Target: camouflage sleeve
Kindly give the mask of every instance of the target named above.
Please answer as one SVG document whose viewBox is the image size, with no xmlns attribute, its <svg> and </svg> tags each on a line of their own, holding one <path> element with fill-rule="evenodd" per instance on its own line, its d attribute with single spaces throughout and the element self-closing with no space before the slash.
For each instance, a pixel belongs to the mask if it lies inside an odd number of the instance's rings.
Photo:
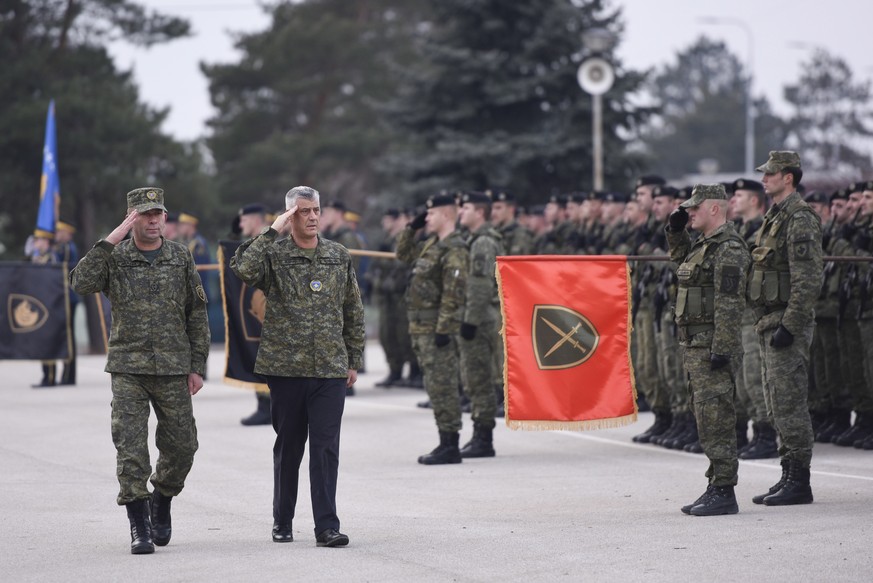
<svg viewBox="0 0 873 583">
<path fill-rule="evenodd" d="M 443 257 L 442 262 L 442 290 L 435 332 L 441 334 L 455 334 L 459 332 L 460 324 L 462 319 L 465 300 L 466 283 L 468 271 L 468 252 L 465 246 L 458 245 L 450 247 Z"/>
<path fill-rule="evenodd" d="M 678 233 L 671 232 L 665 229 L 666 239 L 669 249 L 669 253 L 672 261 L 678 264 L 684 261 L 691 249 L 691 240 L 688 231 L 684 229 Z"/>
<path fill-rule="evenodd" d="M 349 250 L 360 250 L 364 248 L 361 242 L 353 231 L 346 229 L 336 241 L 341 244 Z M 357 271 L 361 268 L 360 267 L 362 256 L 358 255 L 352 257 L 353 268 Z"/>
<path fill-rule="evenodd" d="M 348 368 L 357 370 L 363 367 L 364 333 L 364 310 L 355 272 L 352 263 L 349 262 L 346 285 L 346 293 L 343 306 L 343 337 L 348 355 Z"/>
<path fill-rule="evenodd" d="M 237 276 L 248 285 L 268 293 L 271 283 L 271 273 L 267 256 L 268 250 L 278 237 L 278 232 L 271 228 L 265 233 L 257 236 L 241 244 L 236 251 L 230 262 L 230 267 Z"/>
<path fill-rule="evenodd" d="M 488 316 L 491 307 L 497 298 L 495 271 L 496 256 L 499 250 L 499 243 L 491 237 L 481 236 L 476 238 L 470 248 L 469 267 L 468 277 L 466 282 L 465 303 L 463 321 L 478 326 L 482 324 Z"/>
<path fill-rule="evenodd" d="M 731 239 L 717 246 L 714 259 L 714 331 L 711 349 L 712 354 L 727 355 L 741 355 L 743 351 L 741 336 L 741 329 L 746 303 L 745 293 L 747 276 L 751 261 L 751 256 L 745 243 L 738 239 Z"/>
<path fill-rule="evenodd" d="M 75 292 L 81 295 L 85 295 L 103 291 L 108 293 L 109 284 L 110 260 L 114 245 L 105 241 L 101 240 L 83 257 L 69 275 L 71 284 Z"/>
<path fill-rule="evenodd" d="M 188 278 L 189 282 L 186 303 L 186 333 L 188 337 L 191 349 L 191 360 L 190 371 L 200 375 L 204 375 L 210 342 L 210 333 L 208 324 L 206 304 L 206 296 L 199 273 L 197 272 L 193 257 L 189 256 L 188 267 Z"/>
<path fill-rule="evenodd" d="M 780 322 L 790 332 L 797 334 L 806 326 L 813 323 L 815 302 L 820 292 L 823 266 L 821 239 L 821 225 L 817 216 L 810 211 L 794 213 L 787 227 L 787 250 L 790 272 L 790 292 L 787 306 Z"/>
<path fill-rule="evenodd" d="M 398 259 L 406 263 L 411 264 L 418 258 L 418 246 L 415 239 L 416 231 L 410 228 L 405 228 L 400 231 L 397 240 L 397 247 L 396 252 Z"/>
</svg>

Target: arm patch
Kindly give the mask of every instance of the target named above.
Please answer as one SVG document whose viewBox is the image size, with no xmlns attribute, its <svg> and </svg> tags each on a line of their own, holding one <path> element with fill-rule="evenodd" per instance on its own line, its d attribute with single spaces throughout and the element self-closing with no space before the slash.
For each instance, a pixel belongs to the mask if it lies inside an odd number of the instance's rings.
<svg viewBox="0 0 873 583">
<path fill-rule="evenodd" d="M 471 273 L 475 276 L 486 276 L 486 261 L 485 257 L 481 256 L 474 256 L 472 263 L 472 269 Z"/>
<path fill-rule="evenodd" d="M 720 288 L 720 292 L 726 294 L 735 295 L 739 293 L 740 289 L 740 268 L 737 266 L 730 265 L 723 267 Z"/>
<path fill-rule="evenodd" d="M 814 243 L 810 241 L 800 241 L 793 244 L 793 255 L 795 260 L 801 261 L 812 260 L 812 246 Z"/>
</svg>

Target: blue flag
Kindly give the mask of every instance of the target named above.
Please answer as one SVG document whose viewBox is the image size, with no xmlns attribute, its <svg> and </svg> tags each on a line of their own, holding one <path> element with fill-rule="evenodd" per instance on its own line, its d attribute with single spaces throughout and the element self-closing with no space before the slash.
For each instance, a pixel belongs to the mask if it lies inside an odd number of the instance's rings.
<svg viewBox="0 0 873 583">
<path fill-rule="evenodd" d="M 57 167 L 57 151 L 55 121 L 55 108 L 54 99 L 50 103 L 47 116 L 44 147 L 43 152 L 43 161 L 40 190 L 40 203 L 36 225 L 37 232 L 42 232 L 48 235 L 54 235 L 59 210 L 60 196 L 59 178 Z"/>
</svg>

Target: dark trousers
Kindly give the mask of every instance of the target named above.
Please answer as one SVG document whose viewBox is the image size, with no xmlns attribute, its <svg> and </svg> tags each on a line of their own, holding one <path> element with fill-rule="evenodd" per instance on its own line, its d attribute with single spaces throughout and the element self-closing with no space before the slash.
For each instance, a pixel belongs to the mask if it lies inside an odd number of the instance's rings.
<svg viewBox="0 0 873 583">
<path fill-rule="evenodd" d="M 310 442 L 310 461 L 309 466 L 311 498 L 316 535 L 327 529 L 339 529 L 340 524 L 336 512 L 336 495 L 341 418 L 343 413 L 346 394 L 346 378 L 329 379 L 267 376 L 272 401 L 271 410 L 272 425 L 277 435 L 273 451 L 274 479 L 273 518 L 276 523 L 291 524 L 294 517 L 297 498 L 299 469 L 308 436 Z"/>
</svg>

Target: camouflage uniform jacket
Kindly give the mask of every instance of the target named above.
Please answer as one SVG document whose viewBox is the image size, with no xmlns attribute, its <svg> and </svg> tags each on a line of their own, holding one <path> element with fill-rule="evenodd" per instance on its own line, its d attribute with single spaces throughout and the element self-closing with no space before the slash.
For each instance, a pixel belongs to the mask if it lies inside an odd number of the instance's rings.
<svg viewBox="0 0 873 583">
<path fill-rule="evenodd" d="M 154 375 L 186 375 L 193 372 L 203 375 L 210 342 L 206 308 L 206 297 L 191 254 L 184 245 L 165 239 L 157 256 L 151 264 L 136 247 L 131 238 L 116 245 L 101 240 L 82 258 L 70 276 L 72 286 L 78 294 L 105 293 L 111 302 L 112 322 L 105 372 Z"/>
<path fill-rule="evenodd" d="M 419 244 L 415 240 L 415 231 L 409 228 L 402 230 L 398 238 L 397 254 L 399 259 L 413 265 L 406 296 L 411 334 L 455 334 L 459 332 L 464 310 L 466 283 L 469 267 L 469 251 L 459 232 L 455 231 L 441 241 L 434 235 Z"/>
<path fill-rule="evenodd" d="M 478 326 L 487 321 L 496 321 L 499 315 L 499 300 L 496 281 L 495 269 L 497 256 L 503 254 L 501 235 L 486 223 L 471 235 L 467 242 L 470 252 L 470 269 L 466 284 L 465 303 L 463 321 Z"/>
<path fill-rule="evenodd" d="M 666 232 L 672 260 L 680 264 L 677 270 L 678 288 L 675 311 L 675 320 L 680 332 L 680 337 L 687 346 L 698 346 L 696 334 L 700 334 L 701 339 L 710 343 L 711 353 L 722 355 L 739 355 L 743 353 L 741 337 L 742 316 L 746 306 L 745 293 L 747 275 L 751 260 L 747 245 L 736 231 L 732 223 L 726 223 L 719 227 L 708 237 L 700 236 L 692 243 L 689 233 L 684 229 L 678 233 Z M 683 330 L 690 336 L 683 338 Z"/>
<path fill-rule="evenodd" d="M 500 227 L 499 232 L 503 238 L 504 253 L 507 255 L 529 255 L 534 253 L 534 238 L 532 233 L 522 226 L 514 220 L 509 223 Z"/>
<path fill-rule="evenodd" d="M 814 304 L 821 291 L 822 273 L 822 235 L 821 220 L 795 191 L 780 203 L 773 205 L 766 214 L 752 251 L 753 265 L 748 284 L 748 296 L 750 303 L 756 307 L 759 318 L 756 327 L 759 333 L 782 325 L 790 332 L 797 334 L 814 322 Z"/>
<path fill-rule="evenodd" d="M 322 237 L 336 242 L 351 250 L 352 249 L 359 250 L 363 248 L 362 242 L 353 230 L 344 226 L 333 232 L 324 233 Z M 360 270 L 362 258 L 361 256 L 356 256 L 352 258 L 354 268 L 356 272 Z"/>
<path fill-rule="evenodd" d="M 328 378 L 345 378 L 349 369 L 361 369 L 364 344 L 364 311 L 355 273 L 349 253 L 342 245 L 320 237 L 312 260 L 290 237 L 277 241 L 278 232 L 271 228 L 264 233 L 241 244 L 231 261 L 231 268 L 242 281 L 263 291 L 267 300 L 260 344 L 254 370 L 256 374 L 291 377 Z"/>
<path fill-rule="evenodd" d="M 367 272 L 367 277 L 371 284 L 374 294 L 381 297 L 401 295 L 405 292 L 409 273 L 409 265 L 397 259 L 385 258 L 378 258 L 373 260 Z M 393 252 L 396 248 L 397 235 L 386 238 L 379 250 L 385 252 Z"/>
</svg>

